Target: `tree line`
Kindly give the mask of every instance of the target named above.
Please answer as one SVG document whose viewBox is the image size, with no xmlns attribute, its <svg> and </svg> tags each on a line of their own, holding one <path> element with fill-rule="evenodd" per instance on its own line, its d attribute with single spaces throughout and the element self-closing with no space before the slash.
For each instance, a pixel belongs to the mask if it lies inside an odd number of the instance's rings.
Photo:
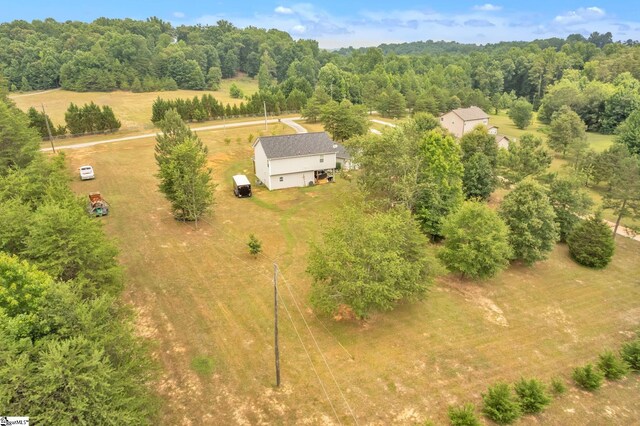
<svg viewBox="0 0 640 426">
<path fill-rule="evenodd" d="M 547 259 L 558 242 L 567 243 L 571 257 L 578 263 L 595 268 L 605 268 L 614 256 L 614 234 L 586 192 L 583 171 L 570 163 L 565 173 L 549 172 L 552 156 L 542 138 L 529 133 L 510 143 L 507 149 L 499 149 L 495 137 L 480 125 L 457 141 L 440 126 L 438 119 L 427 113 L 419 113 L 397 127 L 377 135 L 363 133 L 344 142 L 360 167 L 357 177 L 358 187 L 363 196 L 310 250 L 308 271 L 313 279 L 310 300 L 315 309 L 326 314 L 349 312 L 358 318 L 366 318 L 372 311 L 392 309 L 400 300 L 424 297 L 433 275 L 433 257 L 424 250 L 428 240 L 441 242 L 436 255 L 449 270 L 467 279 L 486 279 L 494 276 L 515 261 L 529 266 Z M 601 154 L 603 171 L 609 186 L 604 198 L 604 207 L 611 208 L 618 217 L 638 214 L 640 203 L 640 157 L 624 144 L 621 136 L 612 147 Z M 581 119 L 568 108 L 562 111 L 565 117 L 555 117 L 557 129 L 552 125 L 549 136 L 550 141 L 558 131 L 570 139 L 583 137 L 570 134 L 575 127 L 561 122 Z M 509 190 L 495 210 L 486 202 L 499 184 Z"/>
<path fill-rule="evenodd" d="M 549 88 L 574 72 L 592 82 L 613 84 L 620 75 L 628 72 L 635 80 L 640 77 L 637 65 L 640 47 L 634 42 L 613 42 L 612 34 L 571 35 L 564 39 L 555 38 L 530 42 L 505 42 L 481 46 L 429 41 L 362 49 L 344 49 L 333 52 L 322 50 L 314 40 L 294 40 L 286 32 L 253 28 L 238 29 L 226 21 L 218 21 L 215 25 L 174 27 L 158 18 L 150 18 L 144 21 L 100 18 L 90 23 L 70 22 L 61 23 L 51 19 L 30 22 L 18 21 L 0 24 L 0 66 L 12 90 L 26 90 L 59 87 L 77 91 L 122 89 L 135 91 L 185 89 L 218 89 L 221 78 L 230 78 L 241 72 L 258 79 L 260 90 L 278 88 L 286 100 L 295 89 L 309 97 L 319 85 L 338 103 L 345 98 L 354 104 L 365 104 L 369 109 L 385 110 L 385 105 L 390 102 L 390 117 L 403 100 L 408 109 L 436 114 L 461 106 L 477 105 L 485 109 L 505 107 L 505 103 L 517 98 L 527 99 L 537 110 Z M 606 88 L 593 86 L 599 93 L 587 101 L 585 108 L 592 111 Z M 613 127 L 605 120 L 594 125 L 608 130 Z M 616 115 L 611 109 L 606 116 Z"/>
<path fill-rule="evenodd" d="M 47 158 L 39 152 L 39 134 L 28 126 L 28 118 L 7 100 L 0 84 L 0 130 L 3 142 L 0 146 L 0 338 L 3 349 L 0 353 L 0 412 L 28 415 L 33 423 L 52 424 L 66 423 L 103 424 L 115 422 L 150 424 L 154 421 L 156 403 L 147 386 L 154 378 L 152 362 L 144 345 L 133 333 L 130 313 L 117 301 L 124 285 L 114 244 L 106 238 L 100 223 L 87 216 L 85 199 L 77 199 L 69 187 L 64 155 Z"/>
<path fill-rule="evenodd" d="M 68 134 L 74 136 L 90 133 L 101 133 L 117 131 L 121 126 L 121 122 L 116 117 L 111 107 L 106 105 L 101 107 L 92 102 L 79 107 L 73 103 L 70 104 L 65 114 L 65 126 L 61 125 L 55 126 L 48 115 L 43 112 L 38 111 L 33 107 L 29 108 L 27 115 L 29 119 L 29 126 L 37 131 L 42 139 L 46 139 L 50 135 L 55 137 L 64 136 Z"/>
</svg>

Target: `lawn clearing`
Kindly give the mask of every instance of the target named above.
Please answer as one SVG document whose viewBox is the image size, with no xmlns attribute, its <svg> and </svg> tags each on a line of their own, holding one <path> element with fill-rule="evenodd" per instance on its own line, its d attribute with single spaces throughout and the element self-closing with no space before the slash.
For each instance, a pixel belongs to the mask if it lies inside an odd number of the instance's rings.
<svg viewBox="0 0 640 426">
<path fill-rule="evenodd" d="M 146 130 L 154 128 L 151 118 L 151 107 L 157 97 L 168 99 L 201 97 L 205 93 L 210 94 L 220 102 L 233 105 L 241 102 L 241 99 L 234 99 L 229 96 L 229 87 L 235 82 L 243 91 L 245 95 L 251 95 L 258 90 L 257 81 L 247 77 L 239 77 L 239 78 L 223 80 L 219 91 L 207 91 L 185 90 L 154 92 L 135 93 L 127 91 L 101 92 L 75 92 L 63 90 L 49 91 L 28 96 L 16 96 L 12 99 L 20 109 L 27 111 L 31 106 L 41 111 L 42 103 L 55 126 L 65 124 L 64 115 L 71 102 L 81 106 L 92 101 L 98 105 L 108 105 L 112 107 L 116 116 L 122 123 L 122 130 Z"/>
<path fill-rule="evenodd" d="M 253 198 L 237 199 L 232 194 L 231 175 L 244 172 L 254 181 L 250 138 L 265 132 L 260 126 L 202 133 L 218 185 L 213 213 L 197 230 L 172 218 L 166 201 L 158 191 L 152 138 L 67 151 L 70 169 L 92 163 L 97 179 L 72 184 L 80 195 L 99 189 L 112 206 L 110 216 L 103 218 L 106 231 L 115 238 L 121 250 L 127 285 L 126 297 L 138 314 L 138 331 L 155 342 L 154 353 L 163 368 L 160 381 L 155 385 L 164 401 L 162 416 L 167 423 L 196 424 L 330 424 L 338 422 L 300 342 L 304 343 L 342 423 L 353 423 L 340 389 L 361 424 L 412 424 L 430 419 L 444 425 L 448 404 L 480 403 L 480 393 L 497 380 L 515 381 L 522 376 L 546 380 L 558 375 L 568 379 L 573 367 L 594 361 L 603 348 L 615 348 L 637 328 L 640 317 L 640 289 L 634 279 L 640 272 L 640 243 L 617 237 L 617 252 L 609 268 L 597 272 L 579 266 L 569 259 L 566 246 L 558 245 L 550 260 L 531 268 L 515 266 L 493 280 L 477 283 L 462 282 L 453 277 L 442 277 L 424 301 L 403 305 L 391 313 L 373 315 L 366 323 L 317 319 L 305 304 L 310 282 L 305 272 L 308 241 L 317 238 L 329 223 L 340 218 L 341 205 L 348 201 L 356 183 L 339 178 L 335 184 L 271 192 L 255 186 Z M 624 382 L 608 385 L 593 396 L 574 390 L 552 404 L 543 423 L 569 425 L 625 423 L 640 416 L 637 400 L 638 375 Z M 283 387 L 274 390 L 272 260 L 276 260 L 281 270 L 280 349 Z M 341 389 L 336 386 L 295 307 L 297 302 Z M 252 233 L 263 242 L 264 255 L 254 259 L 245 244 Z M 285 125 L 273 125 L 268 133 L 292 133 Z M 536 424 L 540 418 L 527 418 L 522 424 Z"/>
</svg>

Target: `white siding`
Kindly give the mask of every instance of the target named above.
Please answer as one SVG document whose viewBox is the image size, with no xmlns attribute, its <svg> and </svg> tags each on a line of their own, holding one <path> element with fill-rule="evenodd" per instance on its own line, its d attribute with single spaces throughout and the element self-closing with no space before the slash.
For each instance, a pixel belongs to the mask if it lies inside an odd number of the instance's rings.
<svg viewBox="0 0 640 426">
<path fill-rule="evenodd" d="M 271 176 L 268 187 L 271 190 L 281 189 L 295 187 L 302 187 L 307 186 L 309 182 L 313 182 L 314 178 L 314 174 L 312 170 L 307 172 L 302 172 L 286 174 L 276 175 Z M 279 180 L 282 178 L 282 181 Z"/>
<path fill-rule="evenodd" d="M 464 122 L 463 133 L 461 134 L 465 134 L 471 131 L 476 127 L 479 125 L 483 125 L 488 127 L 488 119 L 479 119 L 477 120 L 472 120 L 466 121 Z M 461 135 L 457 137 L 461 137 L 463 135 Z"/>
<path fill-rule="evenodd" d="M 336 165 L 336 155 L 334 152 L 329 154 L 319 155 L 311 155 L 303 157 L 298 157 L 279 159 L 274 159 L 269 161 L 269 172 L 271 176 L 301 172 L 328 169 L 334 169 Z"/>
<path fill-rule="evenodd" d="M 254 150 L 254 157 L 255 173 L 257 178 L 266 185 L 270 190 L 269 183 L 269 170 L 268 161 L 264 150 L 260 142 L 258 142 Z"/>
</svg>

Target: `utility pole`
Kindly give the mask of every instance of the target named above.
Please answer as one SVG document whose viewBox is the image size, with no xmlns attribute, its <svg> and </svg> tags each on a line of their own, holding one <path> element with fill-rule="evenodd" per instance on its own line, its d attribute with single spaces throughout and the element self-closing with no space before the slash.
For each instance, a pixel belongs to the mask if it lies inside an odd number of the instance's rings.
<svg viewBox="0 0 640 426">
<path fill-rule="evenodd" d="M 278 269 L 277 264 L 274 263 L 274 315 L 275 329 L 274 327 L 275 335 L 275 358 L 276 380 L 276 386 L 279 387 L 280 385 L 280 369 L 279 356 L 278 333 L 278 294 L 277 279 Z"/>
<path fill-rule="evenodd" d="M 45 111 L 44 105 L 43 103 L 41 104 L 44 117 L 48 133 L 50 142 L 52 149 L 53 153 L 56 153 L 53 141 L 53 137 L 51 131 L 48 118 Z"/>
<path fill-rule="evenodd" d="M 266 101 L 263 100 L 264 115 L 265 119 L 265 132 L 267 129 L 267 116 L 266 105 Z"/>
</svg>

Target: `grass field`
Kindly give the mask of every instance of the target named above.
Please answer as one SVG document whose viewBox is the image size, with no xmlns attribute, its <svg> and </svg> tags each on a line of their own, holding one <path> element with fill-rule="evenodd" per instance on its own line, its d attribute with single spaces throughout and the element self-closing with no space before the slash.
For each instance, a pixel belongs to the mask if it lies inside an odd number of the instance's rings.
<svg viewBox="0 0 640 426">
<path fill-rule="evenodd" d="M 548 380 L 556 375 L 568 380 L 572 367 L 596 360 L 601 349 L 618 347 L 637 328 L 640 317 L 640 289 L 636 278 L 640 272 L 640 243 L 618 237 L 614 262 L 603 272 L 579 267 L 569 259 L 566 247 L 559 244 L 550 260 L 529 268 L 516 265 L 495 279 L 478 283 L 463 282 L 454 277 L 441 276 L 424 301 L 402 305 L 392 312 L 374 315 L 363 323 L 316 318 L 305 303 L 311 281 L 305 273 L 308 242 L 317 238 L 329 223 L 340 219 L 341 206 L 348 201 L 356 182 L 339 178 L 335 184 L 270 192 L 257 186 L 251 199 L 237 199 L 232 195 L 230 175 L 241 172 L 252 176 L 250 139 L 264 131 L 259 127 L 202 133 L 218 185 L 214 212 L 198 228 L 175 221 L 157 187 L 152 138 L 68 151 L 69 169 L 74 170 L 83 163 L 93 164 L 97 179 L 73 184 L 79 195 L 99 189 L 112 206 L 111 215 L 103 219 L 106 231 L 119 243 L 127 284 L 125 300 L 136 308 L 138 332 L 154 341 L 154 354 L 162 367 L 161 377 L 154 387 L 163 398 L 162 421 L 171 424 L 338 424 L 353 424 L 345 399 L 361 424 L 416 424 L 429 420 L 445 425 L 448 404 L 480 403 L 480 393 L 497 380 L 515 381 L 522 376 Z M 640 382 L 637 375 L 592 394 L 571 388 L 568 394 L 553 402 L 546 414 L 523 419 L 520 424 L 582 425 L 587 424 L 629 424 L 640 419 L 637 399 Z M 275 260 L 281 270 L 280 350 L 283 386 L 274 389 L 273 357 L 272 264 Z M 264 256 L 252 259 L 245 244 L 252 232 L 263 242 Z M 339 386 L 335 384 L 302 320 L 306 320 Z M 270 126 L 270 133 L 292 132 L 287 126 Z M 314 367 L 329 395 L 329 402 L 315 374 Z"/>
<path fill-rule="evenodd" d="M 106 92 L 74 92 L 62 90 L 49 91 L 39 94 L 24 94 L 11 97 L 18 107 L 25 111 L 32 107 L 40 110 L 43 103 L 54 125 L 63 125 L 65 112 L 71 102 L 81 105 L 92 101 L 99 105 L 108 105 L 112 107 L 116 116 L 122 123 L 122 130 L 154 129 L 151 120 L 151 109 L 154 101 L 158 96 L 167 99 L 200 97 L 203 93 L 208 93 L 215 97 L 220 102 L 233 104 L 240 103 L 240 99 L 234 99 L 229 96 L 229 88 L 234 82 L 246 95 L 250 95 L 257 91 L 257 81 L 247 77 L 222 80 L 220 91 L 205 91 L 183 90 L 160 92 L 135 93 L 126 91 Z"/>
</svg>

